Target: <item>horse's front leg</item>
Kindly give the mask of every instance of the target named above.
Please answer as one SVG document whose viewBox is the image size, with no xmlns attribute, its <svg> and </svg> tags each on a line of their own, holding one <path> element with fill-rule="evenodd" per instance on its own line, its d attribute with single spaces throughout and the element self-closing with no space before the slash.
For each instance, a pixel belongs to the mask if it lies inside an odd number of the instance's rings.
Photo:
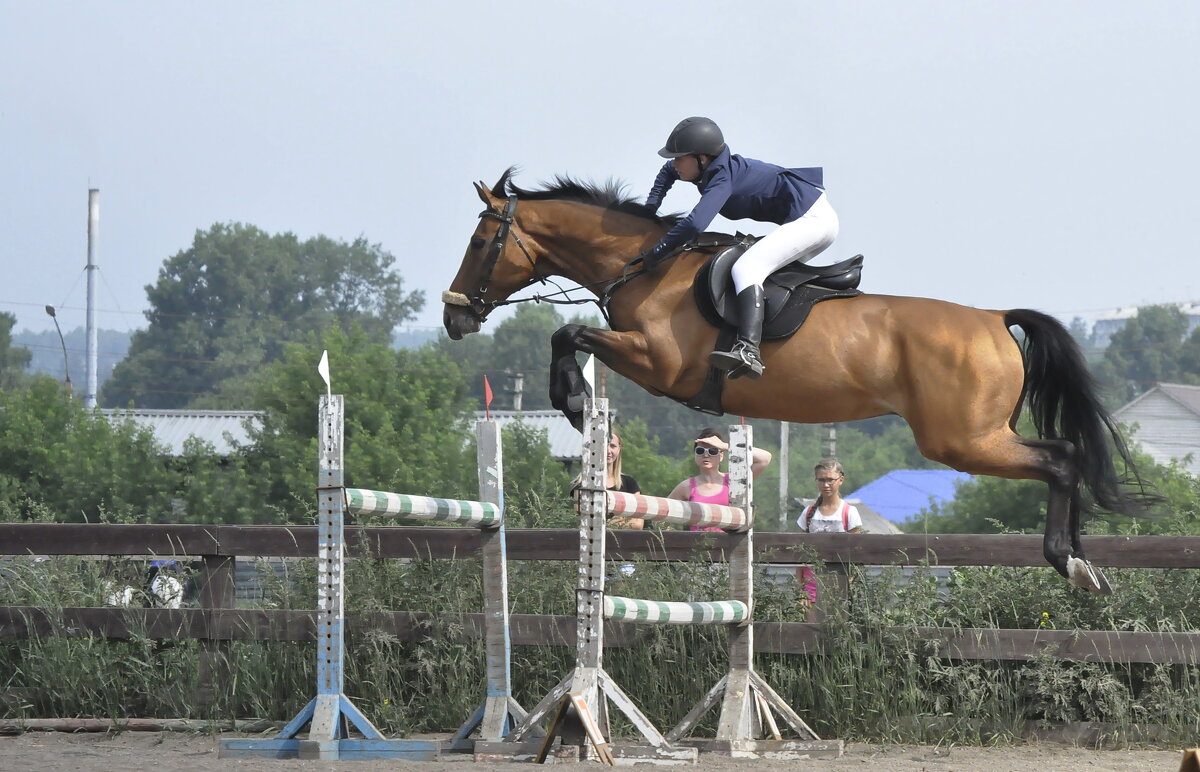
<svg viewBox="0 0 1200 772">
<path fill-rule="evenodd" d="M 593 354 L 603 362 L 624 375 L 640 383 L 645 383 L 637 377 L 638 372 L 650 372 L 650 361 L 644 336 L 636 332 L 620 332 L 570 324 L 558 329 L 551 338 L 552 348 L 549 395 L 552 406 L 564 413 L 576 428 L 582 432 L 583 412 L 583 401 L 590 393 L 576 356 L 577 352 Z"/>
</svg>

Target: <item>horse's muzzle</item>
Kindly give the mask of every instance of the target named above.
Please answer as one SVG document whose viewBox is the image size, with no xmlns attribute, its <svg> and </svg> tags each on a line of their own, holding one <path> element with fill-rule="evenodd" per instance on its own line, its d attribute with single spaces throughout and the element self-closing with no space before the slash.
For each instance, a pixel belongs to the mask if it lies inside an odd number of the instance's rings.
<svg viewBox="0 0 1200 772">
<path fill-rule="evenodd" d="M 478 332 L 481 328 L 482 318 L 469 306 L 445 304 L 444 308 L 443 321 L 447 333 L 452 340 L 460 340 L 467 334 Z"/>
</svg>

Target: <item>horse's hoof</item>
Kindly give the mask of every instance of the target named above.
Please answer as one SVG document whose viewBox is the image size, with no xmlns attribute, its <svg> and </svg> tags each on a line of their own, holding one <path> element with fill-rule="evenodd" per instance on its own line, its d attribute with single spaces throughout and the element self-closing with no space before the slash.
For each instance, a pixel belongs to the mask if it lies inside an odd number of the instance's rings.
<svg viewBox="0 0 1200 772">
<path fill-rule="evenodd" d="M 1095 567 L 1086 559 L 1072 557 L 1067 560 L 1067 566 L 1070 585 L 1100 594 L 1112 594 L 1112 588 L 1101 570 Z"/>
<path fill-rule="evenodd" d="M 568 395 L 565 404 L 566 405 L 565 412 L 576 413 L 582 413 L 587 395 L 582 393 Z"/>
</svg>

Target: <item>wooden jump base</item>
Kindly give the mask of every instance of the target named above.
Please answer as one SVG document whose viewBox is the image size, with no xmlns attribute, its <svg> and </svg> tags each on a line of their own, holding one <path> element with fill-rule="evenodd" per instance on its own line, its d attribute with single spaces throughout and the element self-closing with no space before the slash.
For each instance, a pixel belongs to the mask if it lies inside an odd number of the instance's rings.
<svg viewBox="0 0 1200 772">
<path fill-rule="evenodd" d="M 222 739 L 219 753 L 220 757 L 305 758 L 328 760 L 377 759 L 435 760 L 443 750 L 471 750 L 475 743 L 467 738 L 478 728 L 480 740 L 499 740 L 527 715 L 512 696 L 505 534 L 503 519 L 503 481 L 500 431 L 497 422 L 481 421 L 477 424 L 480 501 L 457 501 L 344 487 L 343 447 L 344 431 L 344 403 L 342 395 L 325 395 L 320 403 L 318 571 L 316 696 L 272 739 Z M 344 647 L 345 540 L 344 519 L 346 512 L 365 515 L 394 515 L 414 519 L 467 523 L 479 527 L 482 541 L 487 688 L 485 700 L 448 743 L 435 740 L 386 739 L 344 693 L 345 652 Z M 306 723 L 310 726 L 306 740 L 298 737 Z M 349 737 L 351 725 L 363 738 Z"/>
<path fill-rule="evenodd" d="M 483 742 L 476 744 L 476 760 L 525 757 L 542 762 L 552 753 L 559 759 L 593 757 L 612 765 L 619 759 L 694 764 L 698 750 L 741 756 L 789 758 L 841 756 L 842 740 L 822 740 L 753 669 L 753 587 L 752 426 L 730 426 L 730 506 L 726 507 L 605 491 L 608 421 L 607 399 L 585 400 L 582 486 L 580 493 L 580 579 L 577 591 L 577 658 L 575 668 L 537 704 L 501 743 Z M 729 628 L 730 669 L 676 727 L 664 736 L 602 667 L 604 619 L 657 624 L 725 624 Z M 679 524 L 719 526 L 731 534 L 734 544 L 729 555 L 730 599 L 697 603 L 663 602 L 605 595 L 606 515 L 610 513 Z M 631 722 L 649 745 L 625 746 L 610 743 L 609 701 Z M 704 715 L 720 701 L 721 711 L 716 738 L 708 741 L 686 738 Z M 772 712 L 777 713 L 802 740 L 783 740 Z M 550 719 L 550 727 L 542 741 L 530 740 L 542 720 Z M 554 737 L 561 737 L 561 747 L 553 747 Z"/>
</svg>

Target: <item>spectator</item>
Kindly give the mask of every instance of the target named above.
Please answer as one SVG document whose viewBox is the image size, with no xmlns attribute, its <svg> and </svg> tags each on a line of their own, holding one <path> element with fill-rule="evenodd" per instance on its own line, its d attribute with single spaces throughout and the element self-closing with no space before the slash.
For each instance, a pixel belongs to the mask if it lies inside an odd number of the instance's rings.
<svg viewBox="0 0 1200 772">
<path fill-rule="evenodd" d="M 822 459 L 814 468 L 815 478 L 818 490 L 818 497 L 814 503 L 805 508 L 797 521 L 800 531 L 808 533 L 861 533 L 863 529 L 859 511 L 840 497 L 840 488 L 845 479 L 842 464 L 835 458 Z M 809 566 L 800 566 L 796 573 L 804 591 L 801 601 L 806 608 L 808 621 L 817 621 L 814 608 L 819 594 L 814 569 Z"/>
<path fill-rule="evenodd" d="M 724 505 L 730 504 L 729 475 L 721 472 L 720 466 L 724 459 L 729 446 L 719 431 L 707 427 L 699 433 L 694 441 L 694 462 L 697 468 L 697 475 L 681 481 L 667 497 L 679 500 Z M 754 448 L 751 460 L 752 477 L 757 478 L 771 462 L 772 454 L 760 448 Z M 690 526 L 688 530 L 721 531 L 719 527 Z"/>
</svg>

